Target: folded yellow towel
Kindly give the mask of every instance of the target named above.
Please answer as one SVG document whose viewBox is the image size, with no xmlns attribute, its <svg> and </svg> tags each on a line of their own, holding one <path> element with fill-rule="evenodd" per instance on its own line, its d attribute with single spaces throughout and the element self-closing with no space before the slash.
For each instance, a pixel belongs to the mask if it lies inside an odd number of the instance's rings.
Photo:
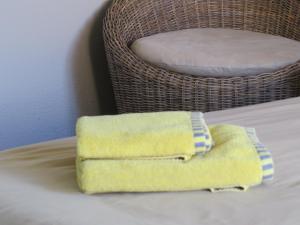
<svg viewBox="0 0 300 225">
<path fill-rule="evenodd" d="M 188 161 L 176 159 L 148 160 L 144 159 L 138 160 L 116 160 L 112 159 L 98 160 L 83 159 L 78 156 L 77 163 L 77 178 L 79 186 L 82 191 L 90 194 L 94 193 L 113 192 L 140 192 L 163 191 L 176 191 L 206 189 L 210 189 L 215 191 L 226 188 L 240 187 L 245 190 L 247 187 L 260 184 L 265 179 L 270 179 L 273 172 L 273 165 L 271 155 L 266 159 L 260 158 L 261 143 L 259 143 L 254 130 L 249 131 L 241 127 L 230 125 L 217 125 L 210 128 L 215 144 L 214 149 L 201 157 L 197 155 L 193 157 Z M 265 147 L 263 151 L 268 151 Z"/>
<path fill-rule="evenodd" d="M 115 159 L 172 158 L 179 158 L 188 159 L 197 153 L 203 153 L 209 150 L 212 144 L 212 139 L 206 124 L 203 118 L 203 114 L 199 112 L 182 112 L 167 112 L 145 113 L 126 114 L 114 116 L 105 116 L 83 117 L 78 120 L 76 128 L 77 138 L 77 152 L 79 157 L 83 159 Z"/>
</svg>

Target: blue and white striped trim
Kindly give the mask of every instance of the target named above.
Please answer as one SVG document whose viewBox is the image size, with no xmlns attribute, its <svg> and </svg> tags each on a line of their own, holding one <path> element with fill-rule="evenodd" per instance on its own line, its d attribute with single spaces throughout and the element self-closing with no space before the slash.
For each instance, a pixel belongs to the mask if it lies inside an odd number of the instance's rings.
<svg viewBox="0 0 300 225">
<path fill-rule="evenodd" d="M 263 173 L 262 178 L 262 182 L 264 182 L 272 180 L 274 176 L 274 165 L 271 152 L 260 142 L 256 134 L 256 132 L 254 128 L 246 128 L 247 133 L 253 144 L 259 156 L 261 161 L 262 171 Z"/>
<path fill-rule="evenodd" d="M 210 132 L 205 122 L 204 118 L 203 113 L 199 112 L 192 112 L 191 115 L 191 121 L 193 130 L 194 142 L 196 153 L 200 154 L 204 154 L 210 150 L 212 146 L 212 141 L 211 137 Z"/>
</svg>

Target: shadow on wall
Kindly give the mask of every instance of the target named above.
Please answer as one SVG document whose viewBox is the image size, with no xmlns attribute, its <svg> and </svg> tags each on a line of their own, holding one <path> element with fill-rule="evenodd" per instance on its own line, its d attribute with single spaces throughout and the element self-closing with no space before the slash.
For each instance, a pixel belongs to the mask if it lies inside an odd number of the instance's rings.
<svg viewBox="0 0 300 225">
<path fill-rule="evenodd" d="M 90 36 L 90 54 L 95 81 L 96 87 L 98 94 L 98 96 L 100 103 L 101 112 L 105 114 L 116 114 L 117 112 L 116 107 L 111 80 L 109 74 L 108 68 L 108 64 L 106 59 L 105 50 L 102 31 L 103 31 L 103 21 L 105 14 L 106 10 L 110 4 L 110 0 L 98 13 L 93 24 Z"/>
<path fill-rule="evenodd" d="M 109 74 L 104 45 L 102 30 L 105 13 L 109 5 L 110 1 L 106 1 L 101 8 L 85 26 L 81 31 L 75 47 L 72 58 L 72 70 L 75 93 L 78 103 L 77 107 L 79 111 L 78 115 L 84 115 L 113 114 L 117 113 L 112 86 Z"/>
</svg>

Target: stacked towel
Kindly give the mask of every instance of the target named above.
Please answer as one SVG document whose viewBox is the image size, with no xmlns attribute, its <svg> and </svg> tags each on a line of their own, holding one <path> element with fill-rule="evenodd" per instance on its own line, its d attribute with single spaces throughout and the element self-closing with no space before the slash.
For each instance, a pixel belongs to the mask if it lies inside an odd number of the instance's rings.
<svg viewBox="0 0 300 225">
<path fill-rule="evenodd" d="M 201 113 L 178 112 L 165 112 L 163 113 L 129 114 L 118 116 L 90 117 L 84 117 L 79 120 L 77 126 L 78 145 L 77 166 L 77 178 L 80 189 L 86 193 L 125 192 L 175 191 L 209 189 L 215 191 L 237 188 L 245 190 L 250 186 L 257 185 L 273 177 L 273 161 L 270 153 L 259 141 L 254 130 L 231 125 L 214 125 L 208 130 Z M 209 151 L 212 145 L 212 138 L 215 146 Z"/>
<path fill-rule="evenodd" d="M 139 113 L 131 114 L 126 114 L 115 116 L 82 117 L 78 121 L 76 130 L 78 141 L 77 149 L 79 158 L 86 159 L 145 159 L 180 158 L 187 160 L 197 153 L 202 154 L 210 150 L 212 143 L 212 139 L 202 114 L 201 112 L 185 112 L 180 112 Z"/>
</svg>

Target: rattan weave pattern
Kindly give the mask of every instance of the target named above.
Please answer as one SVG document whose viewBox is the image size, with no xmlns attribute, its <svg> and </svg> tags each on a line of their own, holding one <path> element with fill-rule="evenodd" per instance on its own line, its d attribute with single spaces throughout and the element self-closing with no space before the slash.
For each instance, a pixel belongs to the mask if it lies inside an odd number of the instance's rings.
<svg viewBox="0 0 300 225">
<path fill-rule="evenodd" d="M 104 22 L 104 39 L 106 52 L 118 110 L 119 113 L 175 110 L 196 110 L 205 112 L 283 99 L 300 95 L 300 61 L 273 73 L 260 74 L 253 76 L 227 77 L 196 76 L 168 71 L 149 64 L 138 57 L 130 50 L 131 43 L 140 38 L 158 33 L 191 28 L 226 28 L 253 31 L 277 35 L 300 41 L 300 0 L 294 0 L 114 0 L 106 15 Z"/>
</svg>

